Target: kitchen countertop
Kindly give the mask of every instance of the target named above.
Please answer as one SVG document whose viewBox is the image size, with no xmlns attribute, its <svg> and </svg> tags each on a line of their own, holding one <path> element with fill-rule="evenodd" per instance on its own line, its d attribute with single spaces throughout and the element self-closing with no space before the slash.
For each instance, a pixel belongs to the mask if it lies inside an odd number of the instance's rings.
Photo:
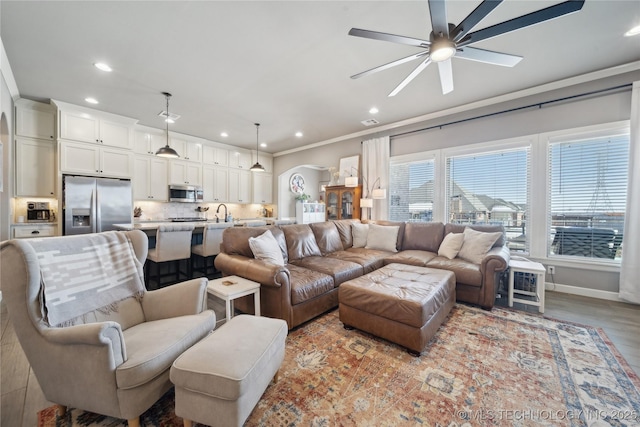
<svg viewBox="0 0 640 427">
<path fill-rule="evenodd" d="M 123 223 L 117 224 L 113 224 L 113 226 L 119 229 L 126 230 L 132 230 L 136 229 L 144 231 L 151 230 L 156 230 L 162 224 L 172 225 L 181 224 L 193 224 L 196 229 L 203 229 L 205 225 L 209 225 L 212 224 L 216 226 L 216 228 L 226 228 L 234 226 L 234 223 L 230 222 L 226 222 L 216 223 L 212 221 L 179 222 L 163 221 L 143 221 L 145 222 Z"/>
</svg>

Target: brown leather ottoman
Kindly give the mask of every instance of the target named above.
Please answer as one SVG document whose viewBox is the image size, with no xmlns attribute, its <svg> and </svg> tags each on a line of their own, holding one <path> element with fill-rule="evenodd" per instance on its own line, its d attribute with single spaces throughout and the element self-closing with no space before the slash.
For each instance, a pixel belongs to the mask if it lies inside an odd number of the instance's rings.
<svg viewBox="0 0 640 427">
<path fill-rule="evenodd" d="M 363 276 L 342 283 L 339 288 L 339 316 L 346 329 L 354 327 L 405 347 L 417 357 L 435 333 L 450 311 L 456 301 L 455 288 L 455 274 L 449 271 L 409 265 L 393 263 Z"/>
</svg>

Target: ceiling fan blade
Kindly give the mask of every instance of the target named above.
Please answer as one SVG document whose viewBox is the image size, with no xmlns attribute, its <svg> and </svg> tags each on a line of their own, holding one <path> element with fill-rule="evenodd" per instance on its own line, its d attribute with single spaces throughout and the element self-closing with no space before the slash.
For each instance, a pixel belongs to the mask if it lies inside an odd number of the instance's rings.
<svg viewBox="0 0 640 427">
<path fill-rule="evenodd" d="M 519 63 L 524 58 L 520 56 L 502 53 L 483 49 L 475 48 L 467 46 L 457 51 L 454 57 L 470 60 L 508 67 L 512 67 Z"/>
<path fill-rule="evenodd" d="M 438 62 L 438 66 L 440 78 L 442 89 L 442 93 L 445 94 L 452 92 L 454 87 L 453 84 L 452 63 L 451 58 L 447 59 L 448 60 Z"/>
<path fill-rule="evenodd" d="M 437 35 L 442 34 L 445 38 L 449 38 L 449 30 L 447 18 L 446 13 L 446 8 L 444 0 L 428 0 L 430 14 L 433 33 Z"/>
<path fill-rule="evenodd" d="M 423 48 L 427 48 L 431 45 L 431 41 L 424 40 L 408 37 L 385 33 L 374 31 L 367 30 L 356 28 L 352 28 L 348 34 L 354 36 L 385 41 L 419 47 Z"/>
<path fill-rule="evenodd" d="M 454 42 L 458 42 L 460 40 L 467 34 L 481 21 L 493 11 L 503 0 L 484 0 L 481 4 L 468 15 L 463 21 L 452 30 L 452 38 Z"/>
<path fill-rule="evenodd" d="M 408 84 L 421 72 L 432 62 L 430 57 L 428 57 L 417 67 L 387 96 L 390 97 L 394 96 L 397 94 Z"/>
<path fill-rule="evenodd" d="M 585 0 L 569 0 L 537 11 L 470 33 L 465 36 L 457 45 L 460 47 L 516 30 L 578 11 L 582 8 Z"/>
<path fill-rule="evenodd" d="M 418 53 L 386 64 L 385 64 L 351 76 L 352 79 L 356 79 L 362 77 L 399 65 L 424 56 L 428 55 L 428 51 L 425 51 Z"/>
</svg>

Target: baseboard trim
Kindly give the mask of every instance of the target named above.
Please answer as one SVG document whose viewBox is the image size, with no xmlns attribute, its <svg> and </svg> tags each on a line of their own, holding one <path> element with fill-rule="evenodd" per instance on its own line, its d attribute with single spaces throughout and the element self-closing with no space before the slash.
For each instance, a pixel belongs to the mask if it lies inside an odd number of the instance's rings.
<svg viewBox="0 0 640 427">
<path fill-rule="evenodd" d="M 583 296 L 611 301 L 628 302 L 620 298 L 619 297 L 617 292 L 606 291 L 561 284 L 546 282 L 545 285 L 545 290 Z"/>
</svg>

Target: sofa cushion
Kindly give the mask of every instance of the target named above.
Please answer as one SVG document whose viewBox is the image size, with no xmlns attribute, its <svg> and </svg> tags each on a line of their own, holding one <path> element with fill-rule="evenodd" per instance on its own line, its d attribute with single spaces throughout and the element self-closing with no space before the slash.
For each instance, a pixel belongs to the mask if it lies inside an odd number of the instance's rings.
<svg viewBox="0 0 640 427">
<path fill-rule="evenodd" d="M 437 253 L 443 239 L 444 233 L 444 224 L 440 222 L 410 222 L 405 225 L 404 235 L 401 248 L 403 250 L 423 250 Z"/>
<path fill-rule="evenodd" d="M 263 261 L 267 263 L 282 266 L 286 265 L 285 264 L 280 247 L 270 230 L 266 230 L 264 233 L 257 237 L 249 237 L 249 245 L 253 253 L 255 258 Z"/>
<path fill-rule="evenodd" d="M 225 229 L 223 233 L 222 252 L 232 255 L 241 255 L 249 258 L 253 258 L 253 253 L 249 245 L 249 238 L 253 237 L 257 237 L 265 232 L 269 228 L 265 227 L 231 227 Z"/>
<path fill-rule="evenodd" d="M 281 227 L 284 233 L 288 251 L 288 258 L 290 263 L 299 259 L 311 256 L 321 256 L 321 252 L 318 246 L 313 232 L 309 225 L 305 224 L 298 224 L 296 225 L 290 225 Z"/>
<path fill-rule="evenodd" d="M 464 233 L 450 233 L 445 236 L 438 250 L 438 255 L 443 256 L 449 259 L 455 258 L 458 254 L 464 242 Z"/>
<path fill-rule="evenodd" d="M 334 220 L 330 221 L 335 224 L 341 238 L 343 247 L 345 249 L 352 247 L 352 228 L 353 224 L 360 224 L 360 219 L 345 219 L 343 220 Z"/>
<path fill-rule="evenodd" d="M 330 257 L 314 256 L 310 256 L 297 260 L 291 262 L 292 264 L 329 275 L 333 278 L 335 287 L 346 281 L 360 276 L 364 274 L 363 267 L 358 263 Z"/>
<path fill-rule="evenodd" d="M 279 245 L 281 250 L 284 262 L 286 265 L 288 262 L 288 253 L 284 233 L 279 226 L 273 226 L 268 228 L 269 229 Z"/>
<path fill-rule="evenodd" d="M 355 248 L 363 248 L 366 246 L 369 227 L 369 224 L 353 224 L 352 227 L 353 244 L 352 247 Z"/>
<path fill-rule="evenodd" d="M 425 251 L 417 250 L 405 250 L 398 253 L 385 257 L 384 262 L 385 265 L 393 263 L 398 263 L 419 266 L 424 266 L 431 260 L 437 256 L 437 253 Z"/>
<path fill-rule="evenodd" d="M 487 253 L 493 246 L 496 241 L 502 236 L 502 232 L 493 232 L 493 233 L 477 231 L 467 227 L 464 232 L 464 238 L 462 246 L 457 256 L 462 259 L 478 264 L 480 264 Z"/>
<path fill-rule="evenodd" d="M 342 243 L 337 227 L 333 222 L 321 222 L 319 223 L 312 223 L 310 226 L 314 234 L 317 244 L 323 256 L 333 252 L 344 250 Z"/>
<path fill-rule="evenodd" d="M 456 282 L 462 284 L 480 287 L 483 283 L 483 277 L 480 269 L 480 265 L 457 258 L 451 260 L 447 258 L 438 256 L 429 261 L 426 266 L 432 268 L 445 269 L 453 272 L 456 278 Z"/>
<path fill-rule="evenodd" d="M 399 230 L 399 226 L 383 226 L 375 224 L 370 224 L 367 236 L 367 243 L 365 247 L 367 249 L 373 249 L 393 252 L 397 252 L 397 238 Z"/>
<path fill-rule="evenodd" d="M 466 225 L 446 223 L 448 224 L 445 224 L 444 235 L 451 233 L 463 233 L 466 228 L 470 228 L 474 230 L 486 232 L 499 232 L 503 233 L 502 237 L 495 242 L 493 246 L 494 247 L 504 246 L 506 244 L 506 240 L 504 234 L 504 227 L 501 225 L 477 224 L 471 225 Z"/>
<path fill-rule="evenodd" d="M 369 224 L 374 224 L 382 226 L 399 226 L 396 245 L 396 250 L 401 250 L 404 236 L 406 223 L 399 221 L 377 220 L 370 220 L 366 222 Z"/>
<path fill-rule="evenodd" d="M 334 282 L 331 276 L 312 270 L 291 264 L 286 265 L 290 273 L 291 293 L 291 304 L 296 305 L 320 296 L 334 289 Z"/>
<path fill-rule="evenodd" d="M 176 358 L 198 341 L 215 327 L 215 315 L 211 310 L 207 310 L 197 315 L 189 315 L 141 323 L 130 328 L 123 332 L 126 347 L 127 361 L 116 368 L 116 381 L 119 389 L 131 389 L 150 382 L 161 374 L 169 369 Z"/>
<path fill-rule="evenodd" d="M 374 270 L 382 267 L 384 258 L 390 255 L 390 252 L 361 248 L 349 248 L 348 250 L 335 252 L 327 256 L 330 257 L 352 262 L 359 264 L 363 267 L 364 275 Z"/>
</svg>

